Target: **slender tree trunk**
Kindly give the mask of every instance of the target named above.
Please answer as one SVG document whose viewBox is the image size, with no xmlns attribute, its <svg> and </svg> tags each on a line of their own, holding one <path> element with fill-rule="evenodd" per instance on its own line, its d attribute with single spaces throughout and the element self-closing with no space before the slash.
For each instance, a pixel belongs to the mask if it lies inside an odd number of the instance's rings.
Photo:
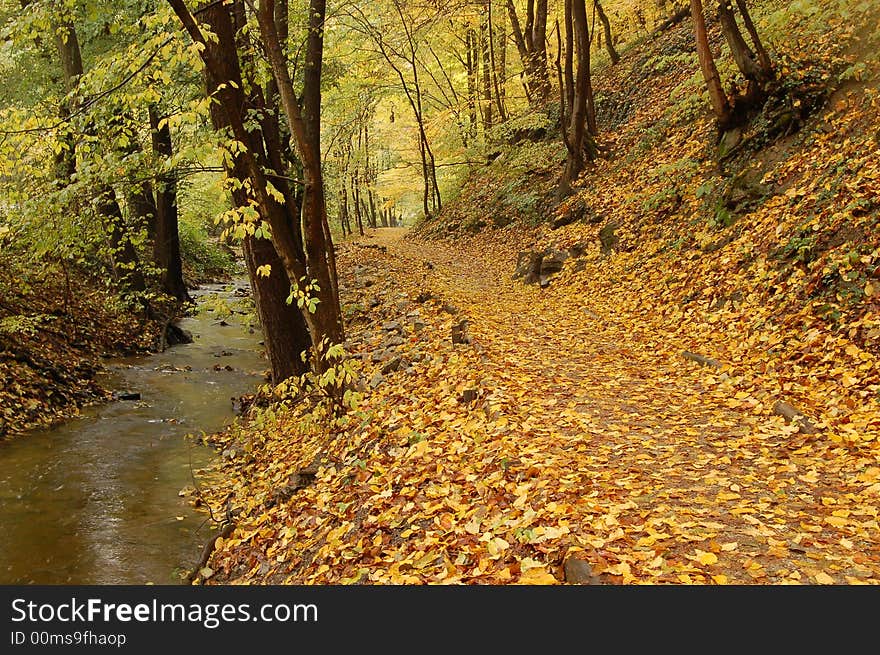
<svg viewBox="0 0 880 655">
<path fill-rule="evenodd" d="M 572 0 L 564 0 L 565 45 L 565 62 L 564 71 L 566 115 L 570 120 L 574 110 L 575 92 L 574 65 L 575 42 L 572 13 Z M 564 125 L 562 129 L 567 129 Z"/>
<path fill-rule="evenodd" d="M 612 65 L 618 64 L 620 56 L 614 47 L 610 22 L 600 2 L 596 0 L 595 5 L 599 19 L 602 22 L 605 39 L 605 45 L 611 61 Z"/>
<path fill-rule="evenodd" d="M 162 271 L 162 287 L 165 292 L 181 301 L 188 302 L 190 298 L 183 277 L 178 224 L 177 189 L 177 171 L 169 170 L 158 179 L 156 190 L 156 230 L 154 244 L 154 261 Z M 169 162 L 173 155 L 173 146 L 171 134 L 167 122 L 160 127 L 160 118 L 155 107 L 149 106 L 149 112 L 153 149 L 157 156 Z"/>
<path fill-rule="evenodd" d="M 466 32 L 466 58 L 468 93 L 468 113 L 469 119 L 468 134 L 471 141 L 476 140 L 478 124 L 478 100 L 477 96 L 478 74 L 477 37 L 475 30 L 469 26 Z"/>
<path fill-rule="evenodd" d="M 491 73 L 492 79 L 492 87 L 494 91 L 494 97 L 498 111 L 499 118 L 501 122 L 506 121 L 506 115 L 501 93 L 498 76 L 498 66 L 495 54 L 496 48 L 495 42 L 496 38 L 495 29 L 493 23 L 492 0 L 487 0 L 487 25 Z"/>
<path fill-rule="evenodd" d="M 730 125 L 732 116 L 731 107 L 721 85 L 720 78 L 710 48 L 703 9 L 702 0 L 690 0 L 691 10 L 693 21 L 698 55 L 704 80 L 706 82 L 712 107 L 720 129 L 725 130 Z"/>
<path fill-rule="evenodd" d="M 738 7 L 747 31 L 749 34 L 756 51 L 760 65 L 766 78 L 771 80 L 775 75 L 774 67 L 769 55 L 761 40 L 758 32 L 748 10 L 745 0 L 735 0 Z"/>
<path fill-rule="evenodd" d="M 718 7 L 719 19 L 723 33 L 739 70 L 750 83 L 760 85 L 762 74 L 752 52 L 749 48 L 738 27 L 730 0 L 721 0 Z"/>
<path fill-rule="evenodd" d="M 572 184 L 584 168 L 584 143 L 587 113 L 589 82 L 589 28 L 585 0 L 565 0 L 570 3 L 574 36 L 579 45 L 574 104 L 569 123 L 566 143 L 568 154 L 565 170 L 560 185 L 559 194 L 562 198 L 570 193 Z"/>
<path fill-rule="evenodd" d="M 357 166 L 352 179 L 352 186 L 353 202 L 356 221 L 360 236 L 364 236 L 363 217 L 361 210 L 360 186 Z"/>
<path fill-rule="evenodd" d="M 494 123 L 492 84 L 491 45 L 490 29 L 488 20 L 489 14 L 489 0 L 485 0 L 482 10 L 483 14 L 480 25 L 480 39 L 482 75 L 482 93 L 483 123 L 484 133 L 488 133 Z"/>
</svg>

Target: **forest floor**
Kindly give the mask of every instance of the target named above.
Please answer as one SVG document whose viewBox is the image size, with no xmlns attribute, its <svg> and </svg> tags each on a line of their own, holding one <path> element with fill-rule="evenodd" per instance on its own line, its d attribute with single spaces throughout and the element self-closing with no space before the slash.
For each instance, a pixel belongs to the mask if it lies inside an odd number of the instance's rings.
<svg viewBox="0 0 880 655">
<path fill-rule="evenodd" d="M 436 219 L 409 233 L 384 228 L 339 246 L 340 287 L 348 339 L 362 397 L 358 408 L 334 422 L 304 403 L 264 408 L 216 438 L 223 460 L 199 499 L 235 523 L 197 579 L 209 583 L 548 584 L 586 580 L 614 584 L 847 584 L 880 582 L 880 228 L 880 90 L 879 29 L 869 2 L 850 8 L 835 0 L 816 2 L 817 12 L 775 0 L 763 4 L 761 25 L 771 31 L 793 120 L 780 134 L 772 102 L 743 129 L 720 140 L 705 106 L 688 21 L 627 48 L 619 65 L 598 70 L 595 81 L 603 156 L 585 172 L 573 195 L 558 207 L 551 201 L 565 155 L 557 137 L 527 116 L 513 127 L 489 164 L 471 169 L 459 193 Z M 531 285 L 513 276 L 531 258 L 539 265 Z"/>
<path fill-rule="evenodd" d="M 809 435 L 730 390 L 723 373 L 682 359 L 661 330 L 614 313 L 594 294 L 539 288 L 511 280 L 519 248 L 533 235 L 513 229 L 450 244 L 407 237 L 403 230 L 381 229 L 340 249 L 343 301 L 351 314 L 348 348 L 360 358 L 366 392 L 361 407 L 330 437 L 295 412 L 262 419 L 222 437 L 229 456 L 208 498 L 235 508 L 238 529 L 221 542 L 205 576 L 226 583 L 554 583 L 566 580 L 564 562 L 571 557 L 587 562 L 597 583 L 880 583 L 880 545 L 877 522 L 880 468 L 875 449 L 853 449 L 818 435 Z M 463 343 L 453 343 L 452 331 L 466 320 Z"/>
</svg>

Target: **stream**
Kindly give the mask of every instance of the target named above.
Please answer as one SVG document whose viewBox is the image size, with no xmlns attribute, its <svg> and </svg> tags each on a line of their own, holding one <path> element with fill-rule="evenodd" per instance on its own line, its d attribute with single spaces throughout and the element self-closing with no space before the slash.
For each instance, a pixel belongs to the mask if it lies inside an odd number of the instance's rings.
<svg viewBox="0 0 880 655">
<path fill-rule="evenodd" d="M 195 511 L 178 492 L 198 480 L 197 471 L 211 462 L 215 451 L 186 436 L 219 431 L 234 418 L 232 398 L 251 392 L 262 382 L 266 363 L 261 357 L 261 332 L 249 328 L 238 313 L 221 318 L 213 311 L 201 311 L 178 322 L 194 336 L 194 343 L 174 346 L 162 353 L 108 360 L 102 382 L 107 389 L 141 393 L 140 401 L 116 401 L 84 409 L 81 416 L 49 429 L 35 431 L 0 444 L 0 584 L 181 584 L 181 571 L 195 566 L 209 531 L 205 514 Z M 236 308 L 236 289 L 249 289 L 246 280 L 235 280 L 231 283 L 206 285 L 191 294 L 203 308 L 218 299 Z"/>
</svg>

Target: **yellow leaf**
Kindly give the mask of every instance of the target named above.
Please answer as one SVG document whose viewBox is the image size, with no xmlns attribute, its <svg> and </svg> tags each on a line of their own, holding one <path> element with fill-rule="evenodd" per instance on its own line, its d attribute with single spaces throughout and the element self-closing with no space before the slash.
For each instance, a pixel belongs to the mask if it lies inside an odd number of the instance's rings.
<svg viewBox="0 0 880 655">
<path fill-rule="evenodd" d="M 707 565 L 713 565 L 717 563 L 718 559 L 714 553 L 701 551 L 702 550 L 697 549 L 697 554 L 696 561 L 702 564 Z"/>
<path fill-rule="evenodd" d="M 712 578 L 716 583 L 720 585 L 724 585 L 728 584 L 728 577 L 722 574 L 717 574 L 719 575 L 713 575 Z"/>
<path fill-rule="evenodd" d="M 558 584 L 558 581 L 555 577 L 545 570 L 541 568 L 533 568 L 523 573 L 520 577 L 517 584 L 526 585 L 549 585 Z"/>
<path fill-rule="evenodd" d="M 830 576 L 824 572 L 818 572 L 814 577 L 816 581 L 820 584 L 830 585 L 835 583 L 834 579 Z"/>
</svg>

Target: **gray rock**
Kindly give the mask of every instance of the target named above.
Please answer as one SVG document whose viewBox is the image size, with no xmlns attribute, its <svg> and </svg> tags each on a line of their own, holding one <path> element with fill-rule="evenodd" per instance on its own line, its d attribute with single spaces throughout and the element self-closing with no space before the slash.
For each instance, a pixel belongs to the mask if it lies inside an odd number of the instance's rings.
<svg viewBox="0 0 880 655">
<path fill-rule="evenodd" d="M 381 369 L 381 375 L 387 375 L 400 369 L 403 363 L 403 358 L 399 357 L 395 357 L 384 364 Z"/>
<path fill-rule="evenodd" d="M 375 389 L 379 386 L 384 382 L 384 377 L 381 372 L 376 372 L 373 376 L 370 381 L 369 385 L 371 389 Z"/>
<path fill-rule="evenodd" d="M 565 581 L 570 584 L 587 585 L 592 585 L 599 584 L 599 580 L 593 573 L 590 564 L 584 560 L 573 556 L 567 558 L 564 564 L 564 571 Z"/>
</svg>

